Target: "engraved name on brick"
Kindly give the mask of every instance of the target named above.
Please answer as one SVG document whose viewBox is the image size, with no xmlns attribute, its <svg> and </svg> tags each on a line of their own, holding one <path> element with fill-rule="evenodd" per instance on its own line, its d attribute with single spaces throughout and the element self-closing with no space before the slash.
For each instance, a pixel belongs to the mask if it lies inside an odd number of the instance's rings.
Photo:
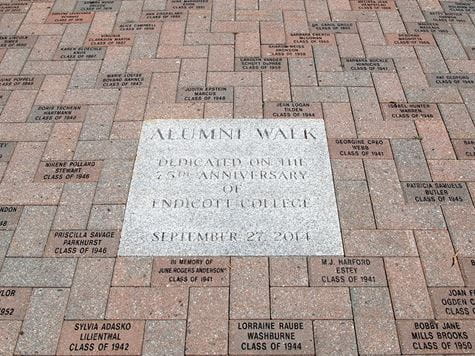
<svg viewBox="0 0 475 356">
<path fill-rule="evenodd" d="M 230 258 L 226 257 L 158 257 L 154 259 L 152 282 L 152 286 L 229 286 Z"/>
<path fill-rule="evenodd" d="M 19 13 L 27 13 L 30 6 L 30 3 L 26 1 L 14 1 L 10 2 L 0 3 L 0 14 Z"/>
<path fill-rule="evenodd" d="M 141 16 L 140 21 L 164 21 L 162 22 L 171 21 L 181 21 L 186 20 L 186 18 L 187 12 L 183 11 L 156 10 L 158 11 L 144 11 Z"/>
<path fill-rule="evenodd" d="M 431 33 L 404 34 L 400 33 L 390 33 L 385 35 L 386 39 L 386 42 L 390 45 L 413 46 L 436 46 L 436 43 Z"/>
<path fill-rule="evenodd" d="M 447 13 L 436 11 L 426 11 L 428 12 L 424 12 L 424 16 L 427 22 L 453 23 L 466 23 L 470 22 L 470 18 L 469 18 L 468 14 L 462 13 Z"/>
<path fill-rule="evenodd" d="M 115 257 L 117 254 L 120 236 L 120 232 L 113 230 L 55 230 L 50 232 L 46 246 L 44 256 L 49 257 Z"/>
<path fill-rule="evenodd" d="M 316 33 L 357 33 L 356 25 L 355 22 L 333 21 L 315 21 L 309 23 L 310 31 Z"/>
<path fill-rule="evenodd" d="M 235 71 L 287 71 L 287 58 L 274 58 L 252 57 L 236 57 L 235 60 Z"/>
<path fill-rule="evenodd" d="M 189 103 L 200 102 L 219 102 L 228 103 L 233 102 L 233 87 L 184 87 L 178 89 L 177 94 L 177 102 L 185 102 Z"/>
<path fill-rule="evenodd" d="M 74 61 L 95 60 L 99 60 L 103 59 L 105 55 L 106 49 L 105 47 L 62 47 L 57 50 L 53 59 L 58 60 Z"/>
<path fill-rule="evenodd" d="M 335 35 L 331 33 L 322 33 L 313 32 L 309 33 L 291 33 L 287 35 L 287 44 L 300 44 L 321 45 L 336 45 Z"/>
<path fill-rule="evenodd" d="M 13 152 L 15 147 L 15 143 L 13 142 L 8 142 L 0 141 L 0 162 L 8 162 Z"/>
<path fill-rule="evenodd" d="M 115 28 L 115 32 L 128 33 L 142 33 L 159 32 L 160 28 L 161 28 L 160 23 L 154 22 L 132 22 L 128 23 L 121 23 L 116 25 Z"/>
<path fill-rule="evenodd" d="M 107 89 L 126 88 L 132 88 L 145 87 L 149 85 L 151 77 L 151 73 L 113 73 L 107 74 L 100 74 L 97 80 L 96 87 L 101 88 Z"/>
<path fill-rule="evenodd" d="M 441 119 L 439 111 L 436 104 L 426 103 L 405 103 L 394 102 L 390 103 L 381 103 L 381 106 L 384 118 L 387 120 L 392 120 L 390 119 L 398 120 L 405 119 L 409 120 L 430 119 Z"/>
<path fill-rule="evenodd" d="M 365 10 L 380 11 L 395 10 L 396 6 L 394 0 L 350 0 L 350 3 L 352 10 Z"/>
<path fill-rule="evenodd" d="M 393 159 L 392 152 L 390 146 L 389 140 L 385 139 L 369 139 L 353 138 L 343 139 L 329 139 L 329 145 L 330 157 L 333 159 Z"/>
<path fill-rule="evenodd" d="M 451 74 L 445 73 L 435 73 L 431 74 L 427 74 L 428 81 L 431 86 L 442 87 L 448 86 L 467 87 L 475 87 L 475 73 L 449 73 Z"/>
<path fill-rule="evenodd" d="M 15 230 L 22 213 L 23 207 L 21 206 L 12 206 L 0 205 L 0 230 L 4 230 L 11 231 Z"/>
<path fill-rule="evenodd" d="M 49 14 L 45 22 L 49 24 L 69 24 L 88 23 L 92 22 L 94 16 L 94 12 L 77 12 L 61 13 L 53 13 Z"/>
<path fill-rule="evenodd" d="M 38 170 L 35 177 L 35 182 L 46 182 L 55 183 L 66 182 L 70 183 L 93 182 L 98 181 L 103 162 L 104 161 L 87 161 L 73 160 L 71 161 L 44 161 L 40 162 Z"/>
<path fill-rule="evenodd" d="M 429 33 L 450 34 L 455 34 L 455 33 L 450 24 L 441 23 L 437 22 L 419 22 L 417 23 L 407 23 L 406 25 L 408 33 L 414 34 L 417 33 Z"/>
<path fill-rule="evenodd" d="M 92 35 L 86 39 L 86 46 L 102 47 L 100 46 L 131 46 L 134 39 L 134 35 L 126 34 L 100 34 L 98 35 Z"/>
<path fill-rule="evenodd" d="M 312 323 L 310 320 L 229 320 L 229 353 L 235 355 L 315 355 L 314 347 Z"/>
<path fill-rule="evenodd" d="M 84 121 L 87 111 L 87 106 L 83 105 L 38 105 L 33 107 L 32 111 L 29 116 L 27 122 L 59 122 L 63 123 L 68 122 L 80 122 Z"/>
<path fill-rule="evenodd" d="M 403 182 L 401 183 L 405 198 L 407 203 L 412 204 L 432 204 L 436 205 L 441 204 L 471 204 L 470 196 L 465 183 L 461 182 Z"/>
<path fill-rule="evenodd" d="M 289 102 L 266 102 L 264 105 L 264 118 L 306 118 L 323 119 L 323 114 L 320 103 Z"/>
<path fill-rule="evenodd" d="M 379 257 L 357 257 L 329 256 L 327 257 L 311 257 L 309 260 L 310 285 L 315 286 L 352 286 L 356 287 L 371 286 L 387 286 L 383 260 Z"/>
<path fill-rule="evenodd" d="M 121 0 L 78 0 L 76 4 L 75 11 L 80 12 L 102 12 L 115 11 L 119 11 L 121 4 Z"/>
<path fill-rule="evenodd" d="M 26 35 L 0 35 L 0 48 L 32 48 L 36 41 L 37 37 L 38 36 Z"/>
<path fill-rule="evenodd" d="M 44 78 L 44 75 L 36 75 L 30 76 L 26 75 L 16 76 L 10 75 L 12 76 L 0 76 L 0 89 L 13 90 L 35 90 L 39 89 Z"/>
<path fill-rule="evenodd" d="M 463 287 L 435 287 L 429 288 L 429 292 L 434 310 L 436 319 L 475 319 L 475 288 Z"/>
<path fill-rule="evenodd" d="M 23 320 L 26 312 L 31 294 L 31 288 L 0 287 L 0 320 Z"/>
<path fill-rule="evenodd" d="M 298 58 L 307 57 L 312 57 L 312 47 L 308 44 L 292 44 L 288 45 L 280 44 L 273 44 L 269 45 L 262 45 L 261 48 L 262 56 L 267 57 L 265 56 L 272 57 L 290 57 L 290 58 L 294 57 Z"/>
<path fill-rule="evenodd" d="M 342 58 L 343 66 L 346 71 L 359 71 L 382 72 L 395 72 L 394 61 L 390 58 Z"/>
<path fill-rule="evenodd" d="M 466 159 L 471 160 L 475 159 L 475 139 L 457 139 L 452 141 L 458 159 L 462 159 L 460 160 Z"/>
<path fill-rule="evenodd" d="M 212 0 L 168 0 L 167 3 L 167 10 L 207 10 L 211 9 L 212 4 Z"/>
</svg>

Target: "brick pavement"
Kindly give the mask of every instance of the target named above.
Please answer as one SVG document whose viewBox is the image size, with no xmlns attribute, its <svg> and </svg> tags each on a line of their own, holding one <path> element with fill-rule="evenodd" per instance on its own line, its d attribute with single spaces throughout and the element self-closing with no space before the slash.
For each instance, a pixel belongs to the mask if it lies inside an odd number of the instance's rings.
<svg viewBox="0 0 475 356">
<path fill-rule="evenodd" d="M 475 1 L 469 0 L 61 0 L 1 0 L 0 7 L 0 355 L 138 355 L 313 354 L 324 355 L 475 354 Z M 116 256 L 142 122 L 149 119 L 244 118 L 287 118 L 323 118 L 327 130 L 345 256 L 273 257 L 215 257 L 211 263 L 221 271 L 219 278 L 196 283 L 162 274 L 170 263 L 166 258 Z M 218 88 L 218 97 L 190 101 L 189 87 Z M 258 331 L 287 333 L 283 343 L 251 339 L 248 334 Z"/>
</svg>

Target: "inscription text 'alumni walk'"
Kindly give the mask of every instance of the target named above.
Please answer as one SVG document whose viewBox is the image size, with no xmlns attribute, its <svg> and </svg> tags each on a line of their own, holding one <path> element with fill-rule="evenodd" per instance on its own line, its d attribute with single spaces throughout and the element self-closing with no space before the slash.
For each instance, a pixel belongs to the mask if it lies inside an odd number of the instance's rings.
<svg viewBox="0 0 475 356">
<path fill-rule="evenodd" d="M 268 120 L 246 119 L 242 120 L 162 120 L 146 121 L 143 127 L 128 200 L 119 254 L 140 256 L 215 255 L 247 256 L 258 255 L 340 255 L 343 251 L 324 124 L 322 120 L 307 119 L 293 120 Z"/>
</svg>

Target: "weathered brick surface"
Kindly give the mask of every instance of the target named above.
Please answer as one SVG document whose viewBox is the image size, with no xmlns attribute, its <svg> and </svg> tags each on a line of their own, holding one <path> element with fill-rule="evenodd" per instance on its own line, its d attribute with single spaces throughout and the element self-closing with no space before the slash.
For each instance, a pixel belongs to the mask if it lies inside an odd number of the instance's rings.
<svg viewBox="0 0 475 356">
<path fill-rule="evenodd" d="M 8 316 L 0 293 L 0 355 L 56 355 L 63 324 L 103 319 L 139 321 L 141 338 L 131 347 L 145 355 L 229 355 L 229 326 L 244 320 L 305 320 L 310 326 L 316 355 L 396 355 L 405 352 L 400 326 L 412 321 L 437 319 L 431 289 L 474 287 L 475 272 L 475 85 L 469 81 L 456 83 L 453 78 L 475 73 L 475 15 L 472 1 L 420 0 L 147 0 L 123 1 L 30 0 L 0 2 L 0 291 L 22 288 L 29 296 L 6 301 L 20 311 Z M 318 284 L 315 256 L 226 257 L 229 273 L 222 284 L 201 286 L 160 283 L 155 257 L 117 256 L 116 249 L 101 256 L 51 254 L 50 236 L 52 232 L 113 231 L 120 236 L 143 120 L 240 118 L 275 119 L 272 114 L 281 102 L 307 103 L 318 121 L 323 119 L 329 142 L 341 139 L 383 139 L 386 157 L 351 157 L 332 152 L 331 163 L 345 258 L 378 260 L 376 285 Z M 96 177 L 86 182 L 39 181 L 37 175 L 40 165 L 49 160 L 93 160 L 102 166 Z M 404 184 L 428 182 L 467 186 L 464 203 L 435 204 L 409 201 Z M 179 102 L 181 89 L 192 86 L 227 87 L 232 93 L 225 102 Z M 141 74 L 145 80 L 138 86 L 104 86 L 104 75 Z M 81 112 L 80 119 L 58 113 L 60 106 L 76 106 Z M 281 65 L 270 69 L 242 64 L 265 62 L 268 56 Z M 358 274 L 372 269 L 355 265 L 337 271 Z M 422 189 L 427 197 L 444 194 L 444 187 Z M 387 64 L 384 69 L 367 66 L 372 60 Z M 77 13 L 81 7 L 91 5 L 90 11 Z M 9 206 L 17 210 L 13 215 L 4 212 Z M 280 49 L 284 59 L 274 58 Z M 125 349 L 113 354 L 128 354 Z"/>
</svg>

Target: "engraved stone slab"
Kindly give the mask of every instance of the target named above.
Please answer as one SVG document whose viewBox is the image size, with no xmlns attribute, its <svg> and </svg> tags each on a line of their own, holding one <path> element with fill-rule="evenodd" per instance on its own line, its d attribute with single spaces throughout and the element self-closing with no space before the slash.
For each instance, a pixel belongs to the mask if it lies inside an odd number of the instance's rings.
<svg viewBox="0 0 475 356">
<path fill-rule="evenodd" d="M 186 15 L 188 14 L 184 11 L 174 11 L 162 10 L 159 10 L 155 11 L 147 11 L 143 12 L 141 16 L 140 21 L 182 21 L 186 20 Z"/>
<path fill-rule="evenodd" d="M 323 121 L 310 119 L 290 120 L 222 119 L 196 120 L 157 120 L 144 122 L 127 205 L 119 255 L 156 256 L 180 256 L 339 255 L 343 251 Z"/>
<path fill-rule="evenodd" d="M 322 109 L 320 103 L 289 102 L 265 102 L 264 107 L 264 118 L 297 118 L 299 119 L 304 118 L 323 119 L 323 114 Z"/>
<path fill-rule="evenodd" d="M 252 57 L 236 57 L 235 60 L 235 71 L 263 71 L 267 72 L 272 71 L 287 71 L 287 67 L 288 67 L 286 58 L 274 58 Z"/>
<path fill-rule="evenodd" d="M 158 257 L 154 259 L 152 281 L 152 286 L 209 286 L 229 286 L 230 261 L 230 257 Z"/>
<path fill-rule="evenodd" d="M 475 346 L 475 329 L 474 325 L 471 321 L 461 320 L 399 320 L 396 321 L 399 338 L 402 353 L 406 355 L 419 354 L 473 354 Z"/>
<path fill-rule="evenodd" d="M 435 287 L 433 288 L 429 288 L 429 292 L 434 310 L 436 319 L 475 319 L 475 289 L 466 287 Z"/>
<path fill-rule="evenodd" d="M 393 59 L 389 58 L 358 58 L 342 58 L 343 66 L 346 71 L 359 71 L 382 72 L 395 72 L 395 68 L 394 64 Z"/>
<path fill-rule="evenodd" d="M 0 91 L 0 105 L 4 105 L 6 104 L 9 97 L 11 93 L 11 91 Z"/>
<path fill-rule="evenodd" d="M 0 3 L 0 14 L 13 13 L 24 13 L 28 12 L 30 5 L 30 3 L 26 1 L 11 1 L 13 2 L 5 3 Z"/>
<path fill-rule="evenodd" d="M 475 257 L 459 257 L 458 259 L 459 261 L 463 277 L 466 285 L 469 286 L 475 286 Z"/>
<path fill-rule="evenodd" d="M 96 84 L 96 87 L 101 88 L 111 89 L 122 88 L 132 88 L 145 87 L 149 85 L 151 77 L 151 73 L 116 73 L 112 74 L 104 73 L 98 76 Z"/>
<path fill-rule="evenodd" d="M 70 24 L 87 23 L 91 23 L 94 17 L 94 13 L 90 12 L 70 12 L 68 13 L 50 13 L 46 19 L 45 23 L 52 24 Z"/>
<path fill-rule="evenodd" d="M 389 141 L 388 139 L 365 139 L 350 138 L 346 139 L 329 139 L 329 148 L 331 159 L 393 159 L 392 153 Z"/>
<path fill-rule="evenodd" d="M 424 12 L 424 16 L 427 22 L 453 23 L 466 23 L 470 22 L 470 18 L 469 18 L 468 14 L 462 13 L 447 13 L 435 11 L 426 11 L 428 12 Z"/>
<path fill-rule="evenodd" d="M 33 107 L 32 111 L 29 116 L 27 122 L 59 122 L 63 123 L 68 122 L 80 122 L 84 121 L 87 111 L 87 106 L 83 105 L 38 105 Z"/>
<path fill-rule="evenodd" d="M 26 312 L 31 294 L 31 288 L 26 288 L 0 287 L 0 320 L 23 320 Z"/>
<path fill-rule="evenodd" d="M 458 159 L 471 159 L 469 160 L 475 159 L 475 139 L 459 139 L 455 140 L 452 140 L 455 151 Z"/>
<path fill-rule="evenodd" d="M 0 162 L 8 162 L 13 152 L 15 147 L 15 143 L 13 142 L 1 142 L 0 140 Z"/>
<path fill-rule="evenodd" d="M 313 32 L 311 33 L 292 33 L 288 34 L 286 39 L 288 44 L 300 44 L 321 45 L 336 45 L 335 35 L 331 33 L 319 33 Z"/>
<path fill-rule="evenodd" d="M 369 10 L 374 11 L 391 10 L 395 10 L 396 6 L 394 0 L 350 0 L 350 3 L 352 10 Z"/>
<path fill-rule="evenodd" d="M 193 103 L 204 102 L 214 102 L 229 103 L 233 102 L 233 87 L 184 87 L 182 88 L 178 88 L 176 101 L 179 102 Z"/>
<path fill-rule="evenodd" d="M 212 4 L 212 0 L 168 0 L 167 3 L 167 10 L 207 10 L 211 9 Z"/>
<path fill-rule="evenodd" d="M 116 25 L 115 28 L 115 32 L 136 33 L 144 33 L 159 32 L 161 27 L 160 23 L 154 22 L 130 22 L 128 23 L 121 23 Z"/>
<path fill-rule="evenodd" d="M 357 33 L 356 25 L 355 22 L 331 21 L 315 21 L 309 23 L 310 29 L 311 32 L 320 33 Z"/>
<path fill-rule="evenodd" d="M 71 321 L 64 321 L 59 341 L 57 353 L 61 355 L 140 355 L 142 346 L 145 321 L 141 320 L 73 320 Z"/>
<path fill-rule="evenodd" d="M 86 41 L 87 45 L 96 47 L 107 46 L 131 46 L 134 39 L 134 35 L 126 34 L 101 34 L 99 35 L 93 35 L 87 38 Z"/>
<path fill-rule="evenodd" d="M 455 34 L 455 33 L 450 24 L 445 23 L 433 22 L 420 22 L 416 23 L 406 23 L 407 32 L 412 34 L 419 33 L 429 33 L 450 34 Z"/>
<path fill-rule="evenodd" d="M 475 59 L 475 46 L 471 46 L 469 47 L 465 47 L 465 49 L 467 53 L 469 58 L 471 59 Z"/>
<path fill-rule="evenodd" d="M 115 257 L 119 246 L 120 232 L 112 230 L 62 230 L 60 231 L 51 231 L 47 241 L 44 256 L 49 257 Z"/>
<path fill-rule="evenodd" d="M 22 211 L 24 207 L 18 206 L 0 206 L 0 230 L 4 230 L 11 231 L 15 230 L 17 224 L 21 216 Z"/>
<path fill-rule="evenodd" d="M 401 182 L 401 184 L 405 197 L 406 202 L 410 204 L 433 204 L 437 205 L 442 204 L 442 205 L 449 204 L 471 204 L 470 196 L 465 183 L 461 182 Z"/>
<path fill-rule="evenodd" d="M 294 57 L 298 58 L 307 57 L 312 57 L 312 47 L 307 44 L 293 44 L 289 45 L 277 44 L 273 44 L 269 45 L 261 45 L 261 50 L 262 56 L 267 57 Z"/>
<path fill-rule="evenodd" d="M 115 11 L 119 11 L 121 4 L 121 0 L 77 0 L 75 10 L 77 12 L 100 12 Z"/>
<path fill-rule="evenodd" d="M 314 257 L 309 259 L 309 273 L 311 286 L 344 286 L 355 287 L 378 286 L 386 286 L 387 284 L 383 261 L 382 257 L 346 257 L 338 256 L 330 257 Z"/>
<path fill-rule="evenodd" d="M 34 45 L 37 38 L 37 36 L 25 35 L 1 35 L 0 38 L 0 48 L 32 48 Z"/>
<path fill-rule="evenodd" d="M 440 4 L 441 2 L 442 7 L 446 13 L 475 13 L 475 3 L 471 1 L 441 1 Z"/>
<path fill-rule="evenodd" d="M 29 90 L 27 89 L 35 90 L 39 89 L 43 81 L 44 75 L 32 75 L 34 76 L 23 75 L 17 76 L 12 75 L 8 76 L 0 76 L 0 89 L 13 90 Z"/>
<path fill-rule="evenodd" d="M 46 182 L 55 183 L 66 182 L 70 183 L 93 182 L 98 181 L 103 163 L 103 161 L 83 161 L 74 160 L 70 161 L 41 161 L 35 177 L 35 182 Z"/>
<path fill-rule="evenodd" d="M 311 320 L 255 320 L 229 320 L 229 353 L 232 355 L 315 355 L 312 325 Z"/>
<path fill-rule="evenodd" d="M 97 60 L 104 59 L 106 51 L 106 47 L 60 47 L 56 52 L 53 59 L 55 60 L 72 61 Z"/>
<path fill-rule="evenodd" d="M 393 102 L 389 103 L 381 103 L 382 112 L 385 119 L 397 119 L 395 120 L 404 119 L 418 120 L 421 119 L 441 119 L 439 111 L 436 104 L 424 103 L 408 103 Z"/>
<path fill-rule="evenodd" d="M 408 34 L 395 33 L 385 34 L 386 42 L 390 45 L 415 46 L 436 46 L 436 44 L 432 34 L 428 33 Z"/>
<path fill-rule="evenodd" d="M 431 86 L 442 87 L 448 86 L 467 87 L 475 87 L 475 73 L 451 73 L 449 74 L 443 73 L 441 74 L 427 74 L 428 81 Z"/>
</svg>

